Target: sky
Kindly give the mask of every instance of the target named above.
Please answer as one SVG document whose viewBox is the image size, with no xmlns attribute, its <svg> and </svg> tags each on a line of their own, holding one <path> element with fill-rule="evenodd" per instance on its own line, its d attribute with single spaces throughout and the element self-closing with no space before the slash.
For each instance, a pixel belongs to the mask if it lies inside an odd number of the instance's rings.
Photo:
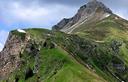
<svg viewBox="0 0 128 82">
<path fill-rule="evenodd" d="M 61 19 L 66 18 L 72 17 L 77 11 L 79 8 L 81 6 L 85 4 L 91 0 L 0 0 L 0 50 L 2 49 L 7 38 L 10 30 L 26 28 L 43 28 L 52 29 L 50 28 L 61 20 Z M 98 0 L 102 2 L 114 12 L 112 13 L 114 13 L 126 19 L 128 19 L 128 0 Z"/>
</svg>

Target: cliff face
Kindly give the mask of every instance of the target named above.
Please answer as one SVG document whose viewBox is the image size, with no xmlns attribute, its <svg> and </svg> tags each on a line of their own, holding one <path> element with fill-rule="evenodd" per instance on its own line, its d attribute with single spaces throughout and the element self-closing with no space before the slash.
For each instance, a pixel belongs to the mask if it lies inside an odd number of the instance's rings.
<svg viewBox="0 0 128 82">
<path fill-rule="evenodd" d="M 112 11 L 108 8 L 102 3 L 98 1 L 94 0 L 90 2 L 89 2 L 85 5 L 81 6 L 76 15 L 71 18 L 67 19 L 64 18 L 64 19 L 57 24 L 58 25 L 53 26 L 53 30 L 60 30 L 67 33 L 70 33 L 77 28 L 79 28 L 77 27 L 84 23 L 90 23 L 101 20 L 112 14 Z"/>
<path fill-rule="evenodd" d="M 7 75 L 17 68 L 20 64 L 20 58 L 19 60 L 20 56 L 20 55 L 25 47 L 28 41 L 28 37 L 27 34 L 23 33 L 20 33 L 24 36 L 21 37 L 17 35 L 12 32 L 10 32 L 9 36 L 6 42 L 5 46 L 3 50 L 0 54 L 0 63 L 1 61 L 0 66 L 0 76 L 1 78 Z"/>
</svg>

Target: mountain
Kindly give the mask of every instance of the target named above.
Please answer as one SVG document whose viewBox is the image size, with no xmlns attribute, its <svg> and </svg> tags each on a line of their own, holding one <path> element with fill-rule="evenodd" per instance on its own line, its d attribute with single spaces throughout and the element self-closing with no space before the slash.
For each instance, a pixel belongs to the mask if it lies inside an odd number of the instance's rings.
<svg viewBox="0 0 128 82">
<path fill-rule="evenodd" d="M 124 35 L 127 35 L 127 32 L 126 32 L 128 28 L 128 21 L 116 15 L 108 8 L 102 3 L 96 0 L 91 0 L 93 1 L 89 2 L 85 5 L 81 7 L 80 8 L 77 13 L 76 15 L 71 18 L 67 19 L 65 18 L 56 25 L 55 26 L 54 25 L 52 29 L 56 31 L 60 31 L 70 34 L 75 34 L 81 37 L 86 38 L 93 39 L 91 40 L 102 42 L 105 40 L 105 41 L 110 40 L 114 37 L 115 38 L 119 37 L 120 38 L 124 38 L 124 36 L 127 37 Z"/>
<path fill-rule="evenodd" d="M 27 33 L 18 32 L 17 30 L 11 31 L 9 37 L 3 50 L 0 55 L 1 56 L 0 58 L 1 66 L 0 64 L 1 69 L 0 70 L 0 74 L 2 82 L 6 81 L 11 82 L 57 82 L 71 82 L 78 81 L 82 82 L 86 80 L 87 81 L 92 81 L 97 82 L 95 81 L 102 82 L 106 82 L 103 78 L 98 75 L 93 71 L 92 71 L 85 67 L 86 66 L 80 63 L 82 62 L 78 62 L 74 57 L 74 55 L 72 52 L 73 46 L 72 41 L 73 39 L 76 44 L 79 44 L 79 42 L 75 42 L 76 39 L 83 41 L 82 39 L 77 36 L 71 35 L 66 34 L 61 32 L 54 32 L 44 29 L 28 29 L 24 31 Z M 65 42 L 66 39 L 64 38 L 67 38 L 67 41 Z M 68 45 L 66 44 L 69 43 Z M 72 47 L 69 46 L 71 46 L 72 44 Z"/>
<path fill-rule="evenodd" d="M 84 5 L 81 7 L 80 8 L 77 13 L 76 15 L 71 18 L 67 19 L 65 18 L 56 25 L 54 26 L 53 27 L 54 30 L 60 30 L 67 33 L 71 33 L 81 25 L 86 24 L 84 23 L 88 24 L 96 22 L 101 20 L 107 17 L 112 14 L 112 11 L 108 8 L 102 3 L 96 0 L 92 0 L 94 1 L 89 2 L 85 5 Z"/>
<path fill-rule="evenodd" d="M 116 15 L 108 8 L 102 3 L 96 0 L 92 0 L 82 7 L 81 6 L 76 15 L 69 19 L 65 18 L 57 24 L 58 25 L 53 26 L 53 30 L 42 29 L 40 28 L 25 29 L 21 30 L 21 29 L 11 31 L 7 40 L 4 48 L 2 52 L 0 52 L 0 82 L 128 82 L 128 37 L 128 21 Z"/>
</svg>

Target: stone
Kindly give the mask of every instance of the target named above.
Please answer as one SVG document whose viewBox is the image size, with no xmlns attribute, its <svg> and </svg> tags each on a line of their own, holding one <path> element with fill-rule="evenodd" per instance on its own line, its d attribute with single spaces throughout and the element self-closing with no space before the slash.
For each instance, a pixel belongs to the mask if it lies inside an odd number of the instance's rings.
<svg viewBox="0 0 128 82">
<path fill-rule="evenodd" d="M 76 27 L 80 25 L 78 24 L 83 24 L 81 23 L 86 22 L 93 18 L 94 19 L 99 20 L 103 20 L 101 19 L 106 18 L 106 14 L 109 15 L 107 14 L 111 15 L 112 13 L 112 11 L 103 4 L 103 3 L 96 0 L 93 0 L 89 2 L 85 5 L 81 6 L 76 15 L 71 18 L 66 19 L 68 18 L 66 18 L 62 19 L 58 24 L 53 26 L 52 29 L 55 30 L 59 30 L 66 33 L 70 33 L 76 28 L 78 28 Z M 97 14 L 98 12 L 98 16 Z"/>
</svg>

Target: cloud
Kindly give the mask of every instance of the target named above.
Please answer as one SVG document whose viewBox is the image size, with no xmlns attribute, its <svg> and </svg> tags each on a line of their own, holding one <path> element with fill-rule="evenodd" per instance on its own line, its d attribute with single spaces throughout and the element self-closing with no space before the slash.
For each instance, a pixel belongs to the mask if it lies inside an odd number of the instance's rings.
<svg viewBox="0 0 128 82">
<path fill-rule="evenodd" d="M 4 46 L 4 43 L 7 37 L 9 31 L 13 29 L 24 28 L 29 28 L 29 27 L 33 28 L 37 27 L 48 28 L 50 29 L 53 25 L 57 23 L 63 18 L 68 18 L 73 16 L 77 11 L 80 6 L 87 3 L 87 2 L 91 0 L 0 0 L 0 30 L 0 49 L 3 44 Z M 98 0 L 101 1 L 108 7 L 116 14 L 124 18 L 127 18 L 128 20 L 128 0 L 115 0 L 117 1 L 111 0 Z"/>
<path fill-rule="evenodd" d="M 79 6 L 86 3 L 86 2 L 90 0 L 38 0 L 41 4 L 43 3 L 50 4 L 48 3 L 55 4 L 60 4 L 69 6 L 73 7 L 71 6 Z"/>
<path fill-rule="evenodd" d="M 76 13 L 78 8 L 82 5 L 87 3 L 90 0 L 3 0 L 5 1 L 0 1 L 0 21 L 2 21 L 4 25 L 6 25 L 5 29 L 6 28 L 10 30 L 18 28 L 38 27 L 48 28 L 50 28 L 55 24 L 61 20 L 62 18 L 66 18 L 71 17 Z M 128 18 L 127 16 L 128 6 L 128 1 L 126 0 L 116 0 L 116 4 L 115 2 L 114 6 L 113 4 L 115 1 L 109 0 L 100 0 L 103 2 L 109 7 L 117 14 L 124 18 Z"/>
<path fill-rule="evenodd" d="M 13 26 L 15 27 L 20 25 L 23 26 L 20 24 L 26 24 L 31 27 L 32 26 L 41 27 L 39 26 L 44 27 L 50 27 L 58 21 L 64 17 L 70 17 L 74 14 L 77 9 L 78 8 L 73 8 L 63 5 L 58 4 L 43 6 L 44 7 L 37 5 L 33 5 L 34 3 L 28 6 L 28 7 L 23 5 L 23 3 L 15 1 L 14 2 L 10 2 L 10 4 L 6 6 L 6 8 L 4 7 L 0 10 L 3 10 L 3 12 L 1 12 L 1 19 L 4 20 L 5 23 L 9 26 Z"/>
<path fill-rule="evenodd" d="M 23 5 L 29 7 L 27 6 L 36 5 L 43 6 L 46 5 L 44 6 L 49 5 L 53 4 L 51 5 L 55 4 L 53 5 L 60 4 L 61 5 L 72 6 L 70 7 L 74 6 L 78 6 L 82 4 L 84 4 L 89 1 L 91 0 L 5 0 L 0 2 L 5 3 L 9 2 L 7 3 L 13 2 L 17 2 L 23 4 Z"/>
<path fill-rule="evenodd" d="M 1 30 L 0 31 L 0 51 L 3 49 L 4 45 L 9 33 L 7 31 Z"/>
</svg>

